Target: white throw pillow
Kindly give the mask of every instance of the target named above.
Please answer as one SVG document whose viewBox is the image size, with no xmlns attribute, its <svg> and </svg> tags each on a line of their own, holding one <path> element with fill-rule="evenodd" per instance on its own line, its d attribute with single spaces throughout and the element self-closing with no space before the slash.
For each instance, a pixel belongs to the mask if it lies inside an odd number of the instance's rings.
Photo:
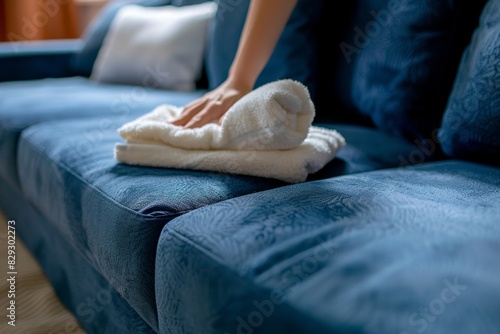
<svg viewBox="0 0 500 334">
<path fill-rule="evenodd" d="M 92 71 L 91 79 L 98 82 L 135 85 L 173 90 L 193 90 L 201 73 L 209 23 L 216 11 L 217 4 L 211 1 L 202 4 L 179 7 L 172 6 L 152 7 L 145 7 L 134 5 L 127 5 L 118 12 L 111 25 L 108 33 L 100 50 Z"/>
</svg>

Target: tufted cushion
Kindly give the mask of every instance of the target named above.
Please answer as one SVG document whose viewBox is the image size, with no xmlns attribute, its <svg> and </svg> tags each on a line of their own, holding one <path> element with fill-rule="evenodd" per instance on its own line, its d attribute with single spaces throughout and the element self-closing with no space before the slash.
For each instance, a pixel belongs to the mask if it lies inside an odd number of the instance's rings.
<svg viewBox="0 0 500 334">
<path fill-rule="evenodd" d="M 316 54 L 317 40 L 317 27 L 323 2 L 322 0 L 309 1 L 299 0 L 269 61 L 257 81 L 256 87 L 275 80 L 288 78 L 297 80 L 305 84 L 309 89 L 313 98 L 315 94 L 317 53 Z M 246 17 L 250 0 L 218 0 L 219 8 L 210 34 L 207 58 L 207 70 L 210 88 L 215 88 L 225 80 L 232 62 L 236 53 L 240 37 Z"/>
<path fill-rule="evenodd" d="M 444 152 L 454 157 L 475 159 L 486 162 L 500 163 L 500 155 L 500 0 L 490 0 L 483 14 L 480 26 L 475 33 L 472 42 L 464 55 L 456 81 L 443 121 L 439 136 Z"/>
</svg>

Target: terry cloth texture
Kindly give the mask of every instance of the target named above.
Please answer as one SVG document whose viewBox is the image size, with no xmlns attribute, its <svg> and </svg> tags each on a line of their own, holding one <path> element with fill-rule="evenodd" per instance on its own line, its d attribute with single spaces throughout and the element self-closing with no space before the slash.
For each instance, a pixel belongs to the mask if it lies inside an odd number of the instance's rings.
<svg viewBox="0 0 500 334">
<path fill-rule="evenodd" d="M 169 123 L 182 112 L 182 108 L 168 105 L 161 105 L 151 112 L 122 126 L 118 131 L 127 142 L 123 144 L 117 144 L 115 148 L 115 156 L 120 162 L 136 165 L 205 170 L 275 178 L 289 182 L 304 182 L 308 174 L 315 173 L 330 161 L 345 144 L 344 139 L 337 131 L 310 126 L 316 113 L 306 86 L 292 80 L 280 80 L 265 85 L 256 89 L 241 99 L 229 109 L 220 125 L 213 123 L 194 129 L 188 129 Z"/>
</svg>

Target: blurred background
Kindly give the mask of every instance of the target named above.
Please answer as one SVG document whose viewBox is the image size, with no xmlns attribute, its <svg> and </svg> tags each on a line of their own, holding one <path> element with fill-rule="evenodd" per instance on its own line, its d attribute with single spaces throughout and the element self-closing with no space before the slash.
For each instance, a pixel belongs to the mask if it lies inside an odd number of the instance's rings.
<svg viewBox="0 0 500 334">
<path fill-rule="evenodd" d="M 85 28 L 100 10 L 109 0 L 0 0 L 0 41 L 21 41 L 36 40 L 77 38 L 81 36 Z"/>
</svg>

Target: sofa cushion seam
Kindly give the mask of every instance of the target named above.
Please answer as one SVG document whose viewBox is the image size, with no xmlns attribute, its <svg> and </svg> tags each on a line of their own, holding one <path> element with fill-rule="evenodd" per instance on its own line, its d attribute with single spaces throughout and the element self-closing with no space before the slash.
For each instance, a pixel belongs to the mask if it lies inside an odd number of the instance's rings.
<svg viewBox="0 0 500 334">
<path fill-rule="evenodd" d="M 230 268 L 220 261 L 220 257 L 216 256 L 213 252 L 195 242 L 188 237 L 181 233 L 172 229 L 170 226 L 166 226 L 167 229 L 165 231 L 173 233 L 170 235 L 188 243 L 196 249 L 198 253 L 202 255 L 206 258 L 214 260 L 213 263 L 221 269 L 226 271 L 229 274 L 236 278 L 238 281 L 248 285 L 256 289 L 260 292 L 270 292 L 267 290 L 274 290 L 274 288 L 270 288 L 262 286 L 253 280 L 246 278 L 242 276 L 236 271 Z M 287 299 L 285 295 L 284 301 L 281 305 L 285 305 L 299 313 L 301 313 L 298 308 L 294 305 L 288 302 L 288 297 Z M 157 261 L 155 261 L 155 270 L 159 269 Z M 157 281 L 155 277 L 155 295 L 156 293 L 156 285 Z M 156 298 L 156 302 L 158 303 L 158 298 Z M 320 321 L 321 325 L 324 321 Z M 157 257 L 159 253 L 157 250 Z M 160 245 L 161 239 L 158 245 Z M 157 309 L 158 311 L 158 304 Z"/>
<path fill-rule="evenodd" d="M 96 191 L 100 196 L 105 198 L 111 201 L 115 205 L 121 209 L 131 213 L 141 218 L 151 220 L 155 220 L 159 217 L 152 217 L 148 214 L 144 214 L 127 207 L 111 197 L 100 189 L 91 184 L 84 179 L 74 171 L 67 165 L 57 160 L 51 159 L 48 156 L 47 152 L 43 150 L 38 147 L 32 142 L 30 138 L 23 135 L 21 138 L 21 140 L 29 144 L 31 148 L 38 152 L 40 155 L 42 157 L 50 163 L 53 163 L 58 166 L 62 168 L 62 169 L 76 178 L 82 183 L 92 189 Z M 190 211 L 184 211 L 182 212 L 171 213 L 161 218 L 167 218 L 174 217 Z M 21 178 L 22 173 L 18 170 L 19 177 Z"/>
</svg>

